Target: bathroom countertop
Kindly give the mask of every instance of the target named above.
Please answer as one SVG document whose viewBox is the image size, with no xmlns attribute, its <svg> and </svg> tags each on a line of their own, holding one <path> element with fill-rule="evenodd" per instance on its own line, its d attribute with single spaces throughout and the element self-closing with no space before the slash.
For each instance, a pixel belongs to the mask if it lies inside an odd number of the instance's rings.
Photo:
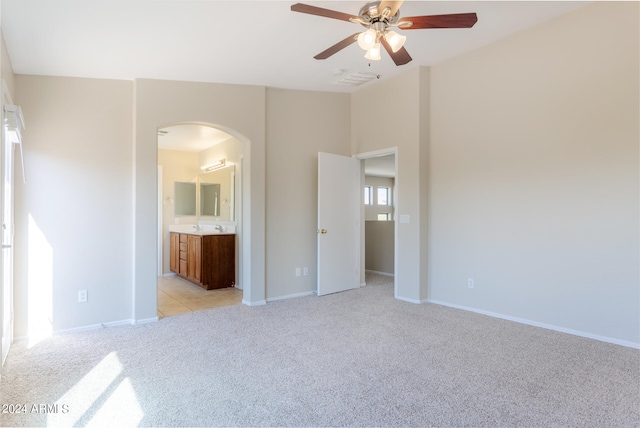
<svg viewBox="0 0 640 428">
<path fill-rule="evenodd" d="M 208 231 L 198 231 L 192 230 L 194 231 L 171 231 L 175 233 L 203 236 L 214 235 L 235 235 L 235 233 L 230 232 Z"/>
</svg>

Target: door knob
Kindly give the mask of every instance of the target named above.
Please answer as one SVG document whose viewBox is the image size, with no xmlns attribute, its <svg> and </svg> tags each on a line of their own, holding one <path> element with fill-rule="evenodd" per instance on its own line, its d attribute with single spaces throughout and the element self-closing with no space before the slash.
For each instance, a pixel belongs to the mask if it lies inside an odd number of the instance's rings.
<svg viewBox="0 0 640 428">
<path fill-rule="evenodd" d="M 322 234 L 326 234 L 327 232 L 327 230 L 325 229 L 322 229 L 318 230 L 318 233 Z"/>
</svg>

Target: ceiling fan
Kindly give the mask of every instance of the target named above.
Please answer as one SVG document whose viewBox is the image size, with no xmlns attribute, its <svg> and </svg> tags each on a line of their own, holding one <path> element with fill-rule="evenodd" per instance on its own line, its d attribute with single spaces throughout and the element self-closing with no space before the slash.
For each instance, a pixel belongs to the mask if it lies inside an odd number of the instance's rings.
<svg viewBox="0 0 640 428">
<path fill-rule="evenodd" d="M 380 60 L 381 45 L 386 50 L 397 66 L 403 65 L 413 60 L 403 45 L 407 37 L 389 29 L 396 27 L 403 30 L 438 28 L 471 28 L 477 21 L 477 13 L 469 13 L 423 16 L 407 17 L 400 18 L 399 9 L 403 1 L 373 1 L 365 4 L 360 10 L 358 16 L 304 4 L 298 3 L 291 6 L 292 11 L 331 18 L 360 24 L 368 30 L 353 34 L 313 57 L 319 60 L 326 59 L 355 42 L 366 51 L 365 58 L 372 60 Z"/>
</svg>

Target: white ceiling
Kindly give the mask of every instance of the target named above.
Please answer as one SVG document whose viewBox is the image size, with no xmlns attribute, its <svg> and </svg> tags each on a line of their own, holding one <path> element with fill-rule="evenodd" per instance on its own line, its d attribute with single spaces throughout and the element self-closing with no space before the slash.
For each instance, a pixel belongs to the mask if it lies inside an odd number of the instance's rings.
<svg viewBox="0 0 640 428">
<path fill-rule="evenodd" d="M 433 65 L 581 7 L 589 2 L 495 1 L 405 1 L 400 10 L 400 16 L 408 16 L 476 12 L 479 20 L 472 29 L 436 29 L 403 31 L 407 38 L 405 46 L 414 60 L 398 68 L 384 52 L 382 60 L 370 62 L 363 57 L 364 53 L 355 43 L 324 61 L 314 60 L 313 56 L 362 28 L 359 24 L 289 11 L 294 1 L 86 0 L 1 0 L 2 30 L 14 70 L 17 74 L 24 74 L 123 79 L 145 78 L 255 85 L 284 88 L 340 92 L 351 92 L 371 83 L 356 87 L 335 85 L 340 73 L 373 72 L 385 79 L 414 67 Z M 302 1 L 308 4 L 356 15 L 365 1 Z"/>
<path fill-rule="evenodd" d="M 375 157 L 365 159 L 365 174 L 368 175 L 383 177 L 394 178 L 396 173 L 395 168 L 395 155 L 387 155 L 383 156 Z"/>
</svg>

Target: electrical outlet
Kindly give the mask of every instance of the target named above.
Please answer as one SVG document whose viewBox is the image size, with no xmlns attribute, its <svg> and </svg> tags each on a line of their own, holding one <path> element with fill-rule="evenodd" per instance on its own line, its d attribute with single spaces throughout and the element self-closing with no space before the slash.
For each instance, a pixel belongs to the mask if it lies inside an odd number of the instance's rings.
<svg viewBox="0 0 640 428">
<path fill-rule="evenodd" d="M 300 267 L 296 267 L 295 270 L 295 276 L 297 277 L 301 276 L 301 269 Z"/>
<path fill-rule="evenodd" d="M 81 303 L 87 302 L 88 298 L 88 291 L 86 290 L 79 290 L 78 293 L 78 302 Z"/>
<path fill-rule="evenodd" d="M 474 279 L 472 278 L 468 278 L 468 288 L 474 288 Z"/>
<path fill-rule="evenodd" d="M 303 270 L 303 274 L 304 276 L 308 276 L 309 274 L 309 269 L 308 267 L 304 267 Z"/>
</svg>

